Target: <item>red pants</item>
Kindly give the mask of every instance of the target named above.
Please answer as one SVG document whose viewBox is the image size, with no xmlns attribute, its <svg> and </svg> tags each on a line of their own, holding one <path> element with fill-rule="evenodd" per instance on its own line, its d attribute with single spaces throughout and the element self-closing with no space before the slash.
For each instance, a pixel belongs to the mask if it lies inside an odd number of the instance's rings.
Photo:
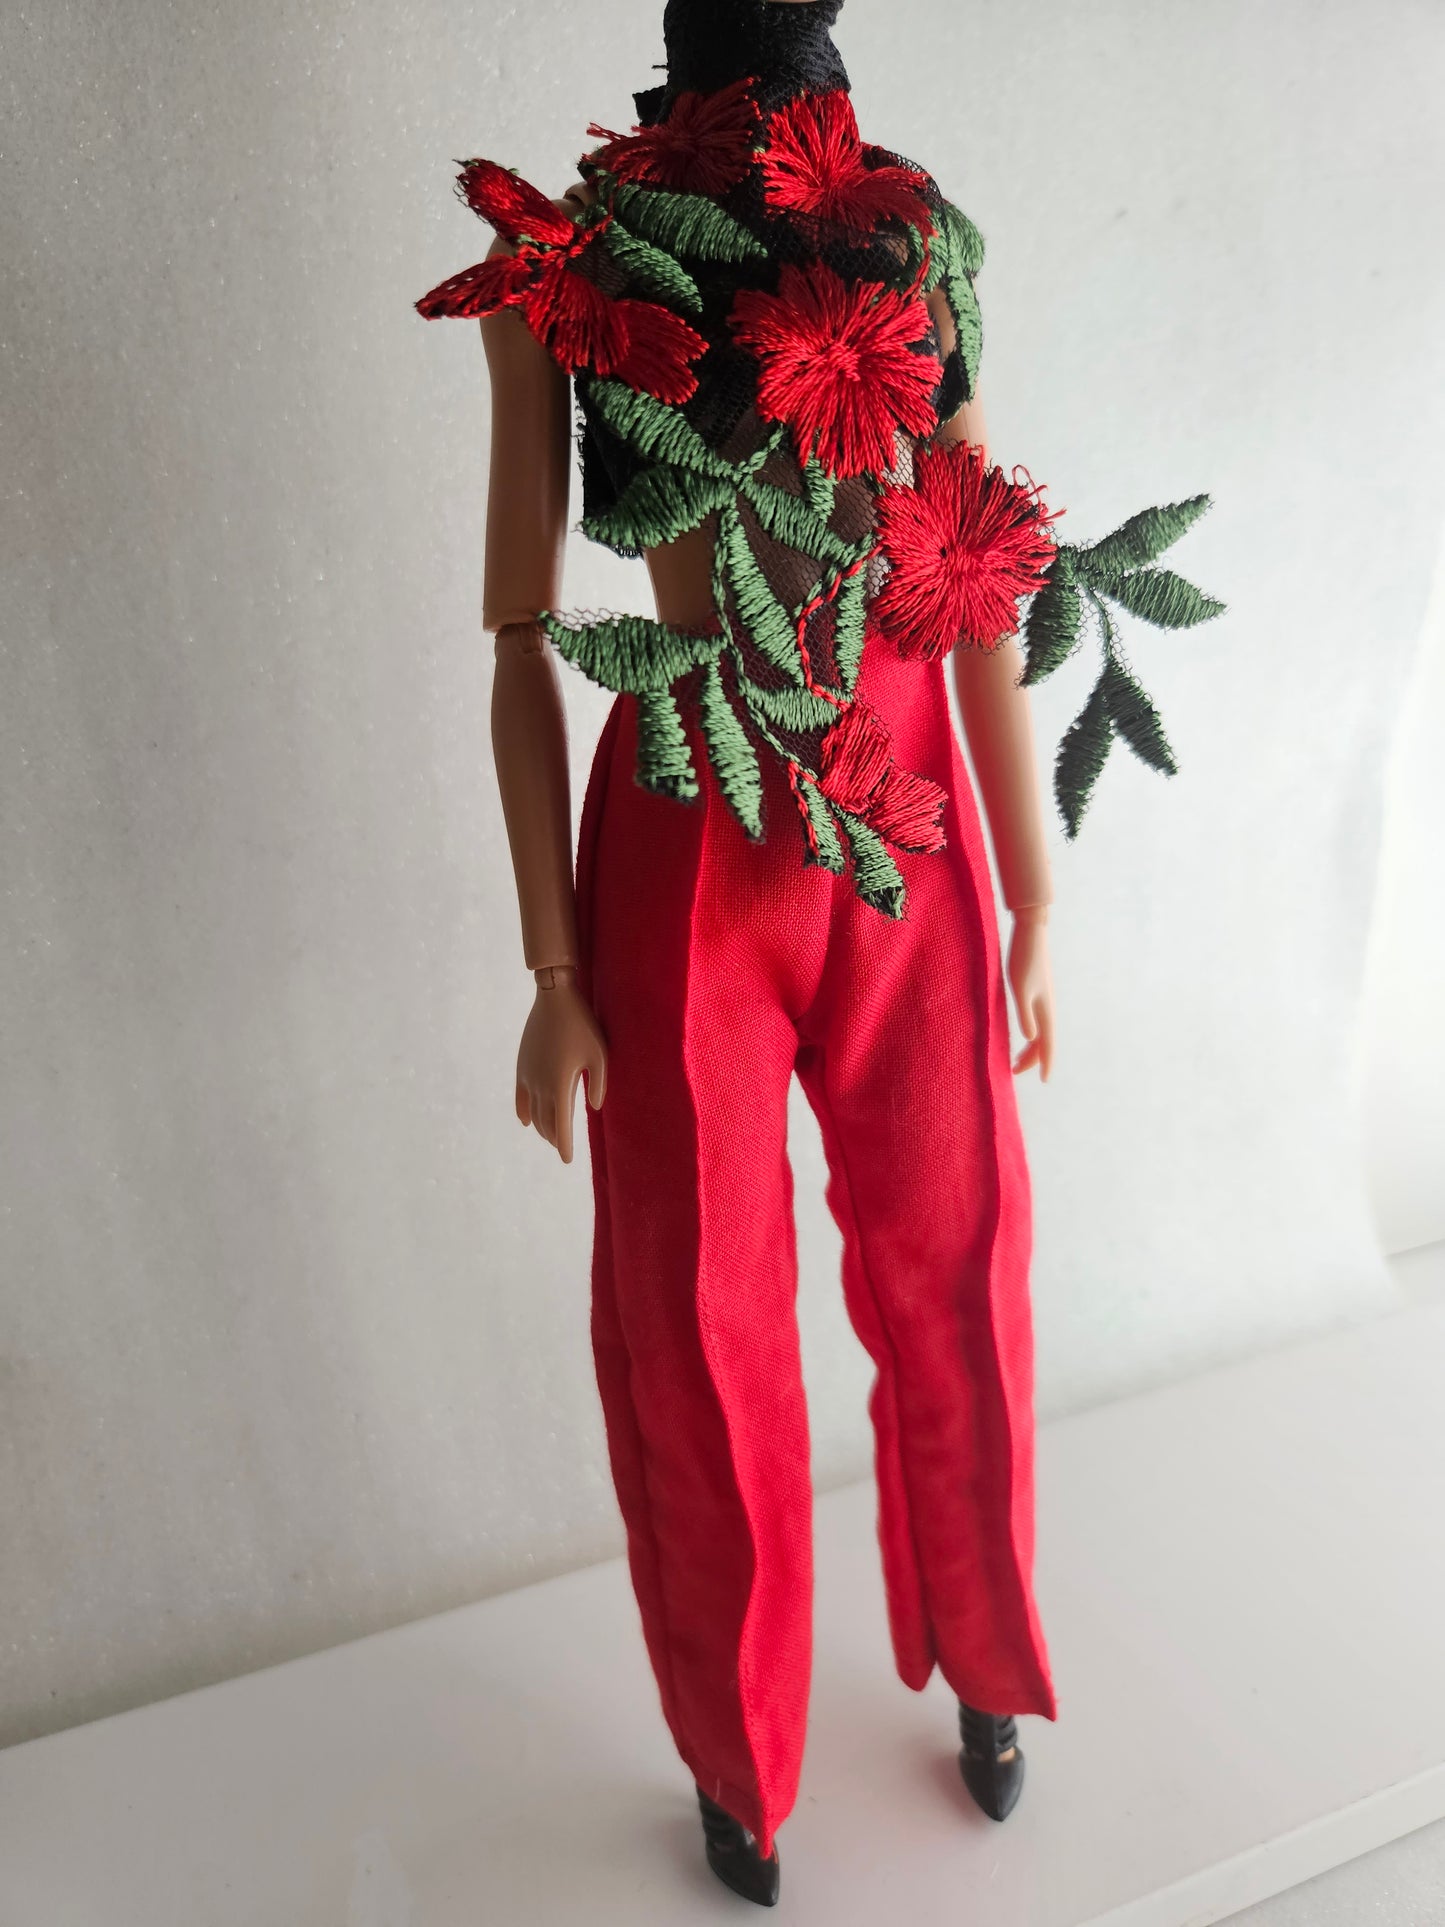
<svg viewBox="0 0 1445 1927">
<path fill-rule="evenodd" d="M 945 851 L 900 859 L 910 896 L 907 919 L 895 923 L 859 902 L 847 881 L 801 864 L 801 831 L 785 780 L 768 778 L 768 840 L 750 844 L 722 801 L 695 739 L 702 798 L 687 806 L 635 785 L 635 704 L 616 702 L 599 745 L 584 809 L 578 876 L 585 977 L 610 1049 L 607 1101 L 589 1120 L 594 1192 L 593 1339 L 609 1449 L 647 1645 L 677 1749 L 703 1789 L 758 1835 L 764 1853 L 797 1795 L 810 1668 L 812 1555 L 809 1441 L 795 1313 L 796 1264 L 785 1106 L 795 1069 L 822 1127 L 849 1314 L 878 1371 L 869 1404 L 876 1435 L 880 1538 L 897 1670 L 920 1689 L 937 1663 L 955 1694 L 984 1711 L 1055 1715 L 1047 1656 L 1032 1597 L 1033 1446 L 1029 1180 L 1015 1106 L 995 914 L 978 813 L 949 718 L 942 663 L 902 663 L 879 639 L 868 642 L 858 693 L 889 723 L 901 763 L 949 789 Z"/>
</svg>

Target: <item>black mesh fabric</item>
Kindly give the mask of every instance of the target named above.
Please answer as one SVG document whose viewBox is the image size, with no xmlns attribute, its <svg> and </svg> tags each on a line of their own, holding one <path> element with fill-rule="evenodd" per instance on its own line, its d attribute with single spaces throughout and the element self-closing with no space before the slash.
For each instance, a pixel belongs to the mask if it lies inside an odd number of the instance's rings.
<svg viewBox="0 0 1445 1927">
<path fill-rule="evenodd" d="M 769 109 L 803 89 L 815 91 L 849 87 L 847 72 L 830 34 L 844 0 L 808 0 L 804 3 L 780 4 L 778 0 L 666 0 L 663 27 L 667 64 L 667 84 L 636 95 L 640 121 L 647 125 L 663 117 L 674 94 L 684 90 L 710 92 L 748 75 L 757 81 L 760 104 Z"/>
</svg>

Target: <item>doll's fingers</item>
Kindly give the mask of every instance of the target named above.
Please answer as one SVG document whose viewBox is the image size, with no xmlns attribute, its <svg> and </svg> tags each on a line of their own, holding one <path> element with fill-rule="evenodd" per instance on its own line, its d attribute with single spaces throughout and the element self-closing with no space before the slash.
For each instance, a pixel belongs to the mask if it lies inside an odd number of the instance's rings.
<svg viewBox="0 0 1445 1927">
<path fill-rule="evenodd" d="M 1040 1050 L 1040 1039 L 1034 1038 L 1020 1052 L 1013 1062 L 1012 1069 L 1015 1075 L 1030 1069 L 1039 1056 Z"/>
<path fill-rule="evenodd" d="M 1039 998 L 1036 1008 L 1037 1012 L 1040 1078 L 1042 1082 L 1048 1080 L 1053 1058 L 1054 1034 L 1054 1024 L 1052 1004 L 1048 998 Z"/>
<path fill-rule="evenodd" d="M 607 1055 L 605 1049 L 599 1046 L 587 1065 L 587 1101 L 593 1110 L 600 1110 L 605 1099 L 607 1078 Z"/>
<path fill-rule="evenodd" d="M 537 1129 L 547 1142 L 555 1147 L 556 1143 L 556 1103 L 550 1098 L 543 1096 L 538 1101 L 534 1110 L 534 1122 Z"/>
<path fill-rule="evenodd" d="M 1037 1024 L 1035 1014 L 1034 999 L 1029 995 L 1025 984 L 1017 983 L 1014 987 L 1014 999 L 1020 1030 L 1025 1040 L 1034 1040 L 1037 1035 Z"/>
<path fill-rule="evenodd" d="M 515 1109 L 518 1120 L 525 1129 L 532 1122 L 531 1112 L 530 1094 L 525 1086 L 519 1083 L 516 1087 L 515 1094 Z"/>
<path fill-rule="evenodd" d="M 557 1109 L 557 1126 L 556 1147 L 563 1162 L 571 1164 L 573 1152 L 573 1123 L 576 1086 L 581 1072 L 574 1072 L 569 1080 Z"/>
</svg>

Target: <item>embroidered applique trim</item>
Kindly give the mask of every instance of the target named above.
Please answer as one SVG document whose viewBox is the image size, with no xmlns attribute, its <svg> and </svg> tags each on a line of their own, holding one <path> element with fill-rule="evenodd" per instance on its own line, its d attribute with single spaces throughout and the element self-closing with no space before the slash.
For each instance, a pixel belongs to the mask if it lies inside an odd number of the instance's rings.
<svg viewBox="0 0 1445 1927">
<path fill-rule="evenodd" d="M 609 296 L 594 275 L 596 259 L 611 221 L 607 209 L 577 224 L 526 182 L 489 161 L 473 160 L 464 165 L 458 183 L 461 197 L 514 247 L 515 252 L 486 260 L 434 288 L 415 305 L 424 318 L 481 318 L 511 306 L 519 309 L 527 325 L 565 370 L 591 368 L 672 403 L 685 402 L 697 389 L 697 377 L 689 365 L 706 351 L 707 342 L 686 320 L 653 300 Z"/>
<path fill-rule="evenodd" d="M 581 166 L 596 200 L 576 222 L 519 177 L 483 159 L 462 166 L 459 193 L 514 249 L 451 278 L 416 304 L 423 316 L 486 315 L 510 306 L 576 381 L 586 463 L 606 464 L 584 490 L 584 533 L 632 555 L 706 525 L 713 539 L 713 622 L 695 635 L 640 616 L 540 618 L 558 651 L 602 686 L 637 699 L 638 782 L 683 802 L 699 795 L 690 718 L 722 795 L 750 838 L 765 836 L 763 757 L 781 762 L 798 815 L 804 860 L 850 877 L 860 897 L 891 917 L 905 914 L 904 882 L 892 853 L 942 847 L 943 790 L 897 763 L 885 724 L 854 693 L 866 633 L 880 635 L 910 659 L 1022 637 L 1030 686 L 1071 657 L 1092 623 L 1104 653 L 1098 681 L 1057 752 L 1055 799 L 1072 838 L 1116 737 L 1152 767 L 1171 774 L 1176 763 L 1154 707 L 1122 654 L 1113 610 L 1165 627 L 1189 627 L 1223 607 L 1156 561 L 1207 506 L 1207 497 L 1142 513 L 1091 548 L 1058 545 L 1039 489 L 1019 470 L 1010 478 L 970 444 L 932 439 L 976 388 L 983 333 L 974 284 L 985 254 L 978 229 L 915 164 L 862 141 L 845 88 L 804 89 L 781 101 L 745 77 L 710 93 L 678 92 L 663 116 L 624 135 L 594 124 Z M 938 289 L 953 321 L 957 346 L 942 360 L 925 296 Z"/>
<path fill-rule="evenodd" d="M 1202 494 L 1176 504 L 1145 510 L 1091 547 L 1059 546 L 1045 581 L 1031 602 L 1020 632 L 1027 656 L 1021 682 L 1027 687 L 1042 681 L 1076 650 L 1092 617 L 1102 648 L 1101 672 L 1086 702 L 1061 741 L 1054 766 L 1055 798 L 1069 839 L 1076 836 L 1096 782 L 1116 737 L 1151 768 L 1172 776 L 1178 767 L 1153 702 L 1135 677 L 1123 651 L 1110 605 L 1114 604 L 1161 628 L 1189 628 L 1220 615 L 1226 606 L 1168 569 L 1149 566 L 1181 537 L 1210 506 L 1210 496 Z"/>
</svg>

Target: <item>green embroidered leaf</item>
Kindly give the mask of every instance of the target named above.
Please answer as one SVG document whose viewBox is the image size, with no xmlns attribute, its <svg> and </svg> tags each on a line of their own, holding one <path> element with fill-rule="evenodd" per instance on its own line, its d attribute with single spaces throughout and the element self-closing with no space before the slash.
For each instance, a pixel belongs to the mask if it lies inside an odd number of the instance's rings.
<svg viewBox="0 0 1445 1927">
<path fill-rule="evenodd" d="M 1055 763 L 1055 799 L 1069 839 L 1076 837 L 1094 786 L 1104 766 L 1113 738 L 1103 676 L 1061 740 Z"/>
<path fill-rule="evenodd" d="M 1074 650 L 1080 638 L 1082 608 L 1080 594 L 1070 577 L 1070 572 L 1056 560 L 1047 581 L 1035 596 L 1026 615 L 1021 636 L 1026 652 L 1025 669 L 1020 680 L 1023 686 L 1035 686 L 1056 669 Z"/>
<path fill-rule="evenodd" d="M 985 255 L 985 243 L 982 235 L 970 218 L 954 204 L 945 200 L 942 211 L 942 227 L 946 235 L 950 260 L 956 269 L 971 278 L 977 275 L 983 267 Z"/>
<path fill-rule="evenodd" d="M 817 846 L 816 853 L 810 848 L 804 861 L 825 869 L 834 874 L 842 874 L 846 866 L 844 851 L 830 806 L 822 794 L 812 782 L 804 780 L 799 785 Z"/>
<path fill-rule="evenodd" d="M 838 707 L 803 687 L 769 689 L 747 678 L 742 687 L 749 710 L 772 729 L 798 735 L 829 730 L 838 719 Z"/>
<path fill-rule="evenodd" d="M 1201 494 L 1181 502 L 1147 509 L 1135 515 L 1092 547 L 1076 552 L 1079 574 L 1092 585 L 1109 589 L 1117 575 L 1153 561 L 1185 533 L 1212 504 L 1209 494 Z"/>
<path fill-rule="evenodd" d="M 911 222 L 907 222 L 895 268 L 882 268 L 882 277 L 887 285 L 900 289 L 913 287 L 918 280 L 920 268 L 923 264 L 925 247 L 930 248 L 930 259 L 924 274 L 933 273 L 933 279 L 926 286 L 935 285 L 941 266 L 935 272 L 931 248 L 931 237 L 925 237 L 923 230 Z"/>
<path fill-rule="evenodd" d="M 852 859 L 854 885 L 858 895 L 872 907 L 895 919 L 902 918 L 906 894 L 903 878 L 882 840 L 872 828 L 852 813 L 834 806 L 834 812 L 846 838 Z"/>
<path fill-rule="evenodd" d="M 760 840 L 763 835 L 763 785 L 757 754 L 727 695 L 716 660 L 706 668 L 700 691 L 700 716 L 709 757 L 726 800 L 751 840 Z"/>
<path fill-rule="evenodd" d="M 1168 775 L 1176 774 L 1177 764 L 1152 701 L 1139 683 L 1117 658 L 1110 655 L 1101 678 L 1109 713 L 1114 730 L 1146 765 Z"/>
<path fill-rule="evenodd" d="M 698 664 L 715 659 L 725 643 L 724 635 L 688 635 L 646 617 L 622 616 L 580 625 L 568 624 L 550 611 L 541 613 L 539 622 L 562 656 L 598 684 L 617 693 L 660 693 Z"/>
<path fill-rule="evenodd" d="M 777 423 L 767 429 L 755 450 L 737 465 L 738 476 L 757 476 L 774 454 L 789 438 L 789 431 L 786 423 Z"/>
<path fill-rule="evenodd" d="M 867 567 L 858 569 L 841 583 L 835 601 L 833 648 L 841 685 L 847 696 L 853 694 L 862 655 L 866 628 L 867 598 Z"/>
<path fill-rule="evenodd" d="M 976 391 L 983 341 L 981 314 L 972 284 L 967 277 L 949 272 L 945 277 L 945 293 L 953 318 L 966 381 L 966 399 L 972 399 Z"/>
<path fill-rule="evenodd" d="M 854 559 L 857 550 L 831 531 L 804 499 L 750 476 L 743 484 L 742 492 L 768 534 L 778 541 L 820 562 L 848 563 Z"/>
<path fill-rule="evenodd" d="M 618 380 L 588 377 L 586 397 L 608 429 L 640 452 L 672 466 L 691 468 L 703 474 L 731 479 L 735 473 L 731 465 L 707 446 L 679 409 L 646 394 L 637 393 Z"/>
<path fill-rule="evenodd" d="M 749 545 L 739 517 L 735 514 L 725 517 L 719 539 L 728 583 L 747 634 L 760 653 L 796 685 L 804 681 L 796 640 L 796 621 L 779 603 Z"/>
<path fill-rule="evenodd" d="M 966 398 L 972 398 L 976 387 L 982 348 L 982 319 L 972 282 L 983 261 L 983 240 L 974 224 L 954 204 L 945 201 L 940 217 L 940 226 L 932 241 L 929 267 L 922 286 L 925 293 L 942 284 L 954 323 L 966 381 Z"/>
<path fill-rule="evenodd" d="M 1168 569 L 1142 569 L 1116 579 L 1103 591 L 1134 614 L 1160 627 L 1181 628 L 1193 626 L 1220 614 L 1225 606 L 1222 602 L 1205 594 L 1183 578 Z"/>
<path fill-rule="evenodd" d="M 674 697 L 667 691 L 651 691 L 637 696 L 637 782 L 647 789 L 682 801 L 696 798 L 699 788 L 684 725 Z"/>
<path fill-rule="evenodd" d="M 669 542 L 703 522 L 708 515 L 724 507 L 734 496 L 732 484 L 726 479 L 704 475 L 693 470 L 660 464 L 636 475 L 609 510 L 583 519 L 582 529 L 592 540 L 639 550 Z"/>
<path fill-rule="evenodd" d="M 696 281 L 675 258 L 614 221 L 605 232 L 603 244 L 632 282 L 646 295 L 693 314 L 701 313 L 702 299 Z"/>
<path fill-rule="evenodd" d="M 825 469 L 815 457 L 811 457 L 802 470 L 802 477 L 804 496 L 813 512 L 825 524 L 831 516 L 835 500 L 836 478 Z"/>
<path fill-rule="evenodd" d="M 707 196 L 647 188 L 626 183 L 618 186 L 613 204 L 615 216 L 635 233 L 677 255 L 691 255 L 699 259 L 735 261 L 766 255 L 766 246 Z"/>
</svg>

